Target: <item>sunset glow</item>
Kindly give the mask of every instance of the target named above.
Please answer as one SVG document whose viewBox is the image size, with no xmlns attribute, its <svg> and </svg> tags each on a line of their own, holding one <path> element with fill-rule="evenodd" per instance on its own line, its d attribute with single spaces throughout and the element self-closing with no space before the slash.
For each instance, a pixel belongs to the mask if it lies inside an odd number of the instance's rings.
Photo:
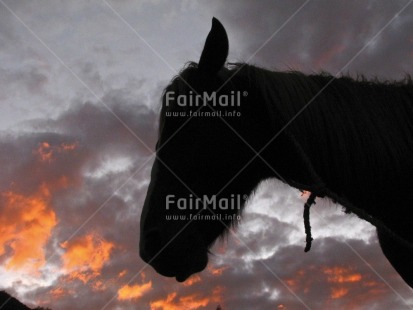
<svg viewBox="0 0 413 310">
<path fill-rule="evenodd" d="M 374 219 L 362 210 L 385 194 L 391 208 L 397 209 L 403 188 L 395 194 L 379 184 L 397 171 L 378 164 L 404 154 L 396 167 L 401 171 L 410 154 L 410 126 L 403 127 L 402 119 L 412 110 L 395 111 L 392 139 L 382 134 L 380 125 L 391 127 L 386 114 L 363 109 L 363 102 L 379 108 L 387 95 L 376 93 L 376 81 L 402 81 L 387 98 L 409 100 L 407 80 L 413 73 L 413 4 L 409 0 L 343 1 L 190 1 L 186 0 L 164 1 L 22 1 L 0 0 L 0 288 L 32 309 L 71 310 L 270 310 L 413 309 L 413 292 L 382 252 L 374 223 L 385 223 L 393 217 Z M 196 196 L 238 197 L 241 192 L 245 207 L 227 229 L 207 216 L 194 219 L 194 208 L 178 207 L 179 220 L 165 217 L 164 198 L 169 195 L 184 203 Z M 226 30 L 229 41 L 227 58 L 223 32 L 212 45 L 214 53 L 202 52 L 215 16 Z M 218 100 L 212 106 L 230 114 L 210 113 L 206 105 L 195 116 L 196 92 Z M 201 55 L 221 64 L 216 77 L 199 65 Z M 304 206 L 312 194 L 318 194 L 307 218 L 303 219 Z M 306 223 L 311 225 L 312 247 L 308 253 L 303 252 L 306 244 Z M 215 212 L 234 213 L 221 201 Z M 374 194 L 357 201 L 365 192 L 362 181 Z M 362 82 L 359 97 L 351 79 Z M 192 97 L 169 104 L 166 95 L 182 99 Z M 373 143 L 380 142 L 399 142 L 398 147 Z M 243 103 L 231 108 L 234 95 Z M 356 156 L 363 146 L 367 148 L 364 157 Z M 0 300 L 0 309 L 14 305 Z M 362 217 L 344 211 L 355 208 Z M 354 171 L 364 161 L 371 164 Z M 347 200 L 355 204 L 343 208 Z M 189 276 L 181 283 L 177 277 Z"/>
<path fill-rule="evenodd" d="M 208 266 L 208 270 L 211 274 L 215 276 L 219 276 L 223 274 L 222 273 L 229 267 L 226 266 L 218 268 L 213 268 L 212 266 Z"/>
<path fill-rule="evenodd" d="M 176 298 L 177 293 L 170 293 L 166 299 L 160 299 L 150 303 L 151 310 L 175 310 L 186 309 L 191 310 L 196 309 L 200 307 L 205 307 L 209 304 L 210 300 L 207 298 L 199 298 L 199 296 L 195 294 Z"/>
<path fill-rule="evenodd" d="M 222 303 L 222 296 L 224 288 L 220 286 L 213 288 L 211 296 L 204 296 L 201 294 L 194 294 L 179 296 L 176 292 L 168 294 L 166 298 L 157 300 L 150 303 L 151 310 L 179 310 L 183 309 L 192 310 L 197 309 L 200 307 L 204 307 L 208 306 L 213 307 L 218 304 Z"/>
<path fill-rule="evenodd" d="M 351 268 L 346 268 L 335 267 L 331 268 L 326 268 L 322 271 L 327 275 L 328 279 L 327 277 L 328 282 L 337 283 L 348 283 L 357 282 L 361 281 L 362 277 L 361 274 L 352 272 Z"/>
<path fill-rule="evenodd" d="M 63 257 L 64 266 L 65 270 L 70 271 L 70 277 L 73 279 L 78 279 L 85 283 L 99 275 L 102 268 L 109 260 L 111 251 L 114 247 L 114 244 L 101 238 L 95 234 L 89 234 L 85 236 L 78 237 L 60 244 L 66 251 Z"/>
<path fill-rule="evenodd" d="M 45 266 L 45 247 L 57 222 L 56 214 L 52 209 L 50 205 L 50 193 L 46 186 L 42 184 L 35 194 L 27 196 L 11 191 L 5 192 L 1 194 L 0 232 L 0 256 L 5 255 L 7 258 L 5 266 L 8 269 L 23 269 L 31 273 L 37 273 L 39 268 Z"/>
<path fill-rule="evenodd" d="M 192 276 L 183 283 L 184 286 L 192 286 L 192 285 L 201 281 L 201 277 L 197 274 Z"/>
<path fill-rule="evenodd" d="M 137 299 L 141 297 L 152 288 L 152 281 L 147 282 L 141 285 L 137 284 L 135 285 L 131 285 L 127 284 L 121 287 L 118 291 L 118 299 L 121 300 Z"/>
<path fill-rule="evenodd" d="M 55 160 L 57 155 L 64 152 L 72 151 L 76 149 L 78 145 L 77 143 L 62 143 L 59 145 L 51 145 L 50 143 L 46 142 L 41 142 L 43 143 L 39 143 L 38 147 L 33 152 L 34 156 L 35 154 L 41 162 L 49 163 Z"/>
</svg>

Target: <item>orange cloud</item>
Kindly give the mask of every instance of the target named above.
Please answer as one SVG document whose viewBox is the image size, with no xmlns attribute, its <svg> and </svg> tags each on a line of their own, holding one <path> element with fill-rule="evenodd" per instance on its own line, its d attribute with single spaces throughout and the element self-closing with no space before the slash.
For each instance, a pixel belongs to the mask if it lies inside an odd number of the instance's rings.
<svg viewBox="0 0 413 310">
<path fill-rule="evenodd" d="M 131 286 L 127 284 L 122 287 L 118 290 L 118 300 L 124 300 L 137 299 L 141 297 L 152 288 L 152 282 L 150 281 L 146 283 L 141 285 L 136 284 Z"/>
<path fill-rule="evenodd" d="M 337 283 L 346 283 L 357 282 L 361 281 L 362 277 L 361 274 L 357 273 L 353 273 L 351 269 L 349 268 L 338 267 L 335 267 L 331 268 L 324 268 L 323 272 L 327 275 L 328 279 L 327 277 L 328 282 Z"/>
<path fill-rule="evenodd" d="M 191 276 L 188 280 L 183 283 L 184 286 L 192 286 L 192 285 L 201 281 L 201 279 L 199 275 L 195 275 Z"/>
<path fill-rule="evenodd" d="M 59 145 L 52 146 L 47 142 L 41 142 L 38 146 L 33 152 L 34 155 L 36 155 L 40 162 L 47 162 L 49 163 L 55 160 L 55 155 L 61 153 L 75 150 L 78 146 L 78 143 L 62 143 Z"/>
<path fill-rule="evenodd" d="M 35 193 L 29 196 L 26 196 L 12 191 L 8 191 L 1 194 L 0 207 L 0 256 L 4 255 L 7 257 L 5 265 L 6 269 L 23 269 L 37 274 L 39 269 L 45 265 L 45 258 L 44 249 L 51 235 L 53 228 L 57 225 L 56 213 L 51 209 L 50 202 L 51 194 L 46 185 L 41 185 Z"/>
<path fill-rule="evenodd" d="M 76 149 L 78 147 L 78 143 L 76 142 L 74 143 L 63 143 L 60 145 L 60 149 L 64 151 L 72 151 Z"/>
<path fill-rule="evenodd" d="M 208 266 L 208 270 L 211 274 L 215 276 L 219 276 L 223 274 L 222 273 L 229 267 L 225 266 L 220 268 L 215 268 Z"/>
<path fill-rule="evenodd" d="M 118 277 L 120 278 L 124 277 L 127 273 L 127 270 L 122 270 L 124 271 L 119 272 Z"/>
<path fill-rule="evenodd" d="M 99 280 L 95 281 L 91 284 L 91 286 L 93 291 L 104 291 L 107 287 L 103 281 Z"/>
<path fill-rule="evenodd" d="M 216 287 L 213 291 L 211 296 L 202 296 L 199 294 L 192 294 L 180 297 L 178 297 L 176 292 L 169 294 L 165 299 L 161 299 L 154 301 L 150 303 L 151 310 L 179 310 L 183 309 L 190 310 L 197 309 L 201 307 L 207 307 L 211 302 L 215 306 L 222 302 L 222 297 L 223 287 Z"/>
<path fill-rule="evenodd" d="M 58 287 L 54 289 L 49 292 L 49 293 L 52 297 L 54 299 L 60 299 L 60 298 L 65 296 L 67 294 L 65 290 L 62 287 Z"/>
<path fill-rule="evenodd" d="M 337 299 L 342 297 L 346 295 L 349 291 L 348 289 L 344 288 L 333 288 L 335 287 L 331 288 L 331 296 L 329 296 L 333 299 Z"/>
<path fill-rule="evenodd" d="M 64 268 L 68 271 L 70 271 L 70 278 L 80 280 L 86 284 L 89 280 L 98 276 L 105 263 L 109 260 L 111 251 L 114 247 L 114 243 L 106 241 L 95 234 L 87 234 L 89 235 L 79 237 L 65 242 L 60 245 L 67 250 L 63 256 Z"/>
<path fill-rule="evenodd" d="M 354 273 L 351 268 L 337 267 L 330 268 L 324 268 L 323 271 L 324 274 L 327 275 L 327 281 L 332 284 L 330 297 L 333 299 L 337 299 L 341 298 L 345 296 L 349 293 L 349 288 L 347 284 L 358 282 L 362 281 L 362 275 L 358 273 Z"/>
<path fill-rule="evenodd" d="M 322 268 L 323 274 L 327 276 L 327 282 L 331 284 L 330 291 L 330 302 L 329 307 L 334 308 L 340 305 L 340 308 L 347 308 L 349 309 L 358 308 L 362 305 L 367 305 L 371 303 L 379 301 L 381 297 L 385 296 L 387 289 L 384 283 L 372 280 L 368 274 L 364 275 L 354 272 L 353 268 L 338 266 L 333 267 L 326 267 Z M 351 295 L 351 299 L 347 297 Z"/>
<path fill-rule="evenodd" d="M 316 271 L 316 267 L 312 265 L 307 267 L 305 268 L 307 269 L 302 269 L 298 270 L 292 278 L 285 279 L 284 281 L 289 287 L 295 291 L 301 290 L 306 293 L 308 292 L 312 282 L 313 277 L 309 277 L 307 273 L 312 273 L 313 275 Z"/>
<path fill-rule="evenodd" d="M 38 147 L 33 153 L 38 156 L 39 160 L 43 162 L 49 162 L 51 161 L 53 156 L 53 152 L 49 143 L 47 142 L 41 142 Z"/>
<path fill-rule="evenodd" d="M 296 292 L 307 294 L 312 291 L 319 289 L 321 283 L 328 283 L 327 294 L 329 293 L 329 299 L 325 301 L 324 309 L 351 309 L 360 308 L 360 305 L 368 305 L 369 303 L 378 302 L 381 297 L 385 296 L 387 289 L 383 282 L 378 282 L 371 278 L 371 275 L 355 272 L 354 268 L 345 266 L 321 266 L 311 265 L 302 268 L 295 273 L 293 277 L 284 280 L 287 285 Z"/>
<path fill-rule="evenodd" d="M 330 267 L 319 267 L 312 265 L 297 271 L 293 278 L 286 279 L 285 283 L 295 291 L 301 290 L 302 292 L 307 293 L 311 290 L 316 281 L 325 281 L 330 283 L 330 299 L 338 299 L 347 295 L 352 289 L 355 290 L 362 284 L 363 277 L 360 273 L 354 272 L 352 268 L 338 266 Z"/>
</svg>

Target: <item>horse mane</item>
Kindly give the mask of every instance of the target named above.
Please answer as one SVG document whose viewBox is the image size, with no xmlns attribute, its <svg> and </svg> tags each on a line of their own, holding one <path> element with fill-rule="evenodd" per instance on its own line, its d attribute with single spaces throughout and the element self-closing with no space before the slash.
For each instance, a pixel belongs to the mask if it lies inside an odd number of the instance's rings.
<svg viewBox="0 0 413 310">
<path fill-rule="evenodd" d="M 392 203 L 403 204 L 399 209 L 406 211 L 408 207 L 401 198 L 395 202 L 395 196 L 406 196 L 411 181 L 407 171 L 413 172 L 413 80 L 408 74 L 402 81 L 381 81 L 377 78 L 370 80 L 361 75 L 355 79 L 345 76 L 336 78 L 326 73 L 306 75 L 298 71 L 280 72 L 272 71 L 245 64 L 233 64 L 230 71 L 237 70 L 240 76 L 244 75 L 261 96 L 272 119 L 274 134 L 281 132 L 288 136 L 297 147 L 308 168 L 307 173 L 312 175 L 313 179 L 321 183 L 312 188 L 306 184 L 298 184 L 288 180 L 288 175 L 284 176 L 288 184 L 299 189 L 305 189 L 322 197 L 327 196 L 341 204 L 347 213 L 353 212 L 377 226 L 387 226 L 382 224 L 389 213 L 384 213 L 385 206 Z M 350 187 L 353 192 L 353 197 L 346 196 Z M 392 224 L 397 227 L 398 222 Z"/>
<path fill-rule="evenodd" d="M 165 121 L 165 117 L 166 113 L 165 112 L 169 109 L 173 109 L 177 106 L 168 106 L 165 101 L 165 94 L 171 91 L 177 93 L 185 93 L 185 89 L 191 89 L 191 84 L 192 76 L 196 75 L 198 64 L 194 62 L 187 62 L 177 75 L 174 76 L 170 82 L 165 88 L 162 93 L 161 98 L 161 108 L 160 112 L 159 121 L 158 140 L 160 138 Z"/>
<path fill-rule="evenodd" d="M 275 72 L 243 64 L 237 64 L 236 70 L 242 67 L 241 71 L 245 70 L 254 85 L 264 96 L 264 100 L 274 120 L 275 130 L 282 130 L 285 125 L 285 131 L 295 137 L 303 149 L 311 159 L 317 157 L 319 162 L 329 162 L 329 166 L 323 170 L 337 171 L 342 163 L 352 163 L 343 172 L 345 178 L 354 182 L 355 171 L 361 171 L 366 167 L 380 167 L 384 165 L 391 165 L 394 173 L 399 172 L 400 157 L 408 150 L 412 153 L 413 137 L 413 83 L 410 75 L 401 81 L 387 81 L 381 82 L 377 79 L 369 80 L 360 75 L 356 80 L 345 76 L 336 78 L 325 73 L 313 75 L 306 75 L 297 71 L 285 72 Z M 382 171 L 378 169 L 370 169 L 371 175 L 360 175 L 357 183 L 362 183 L 372 179 L 378 180 L 383 178 Z M 308 136 L 310 128 L 313 136 Z M 298 114 L 295 120 L 289 123 Z"/>
<path fill-rule="evenodd" d="M 383 162 L 397 164 L 401 154 L 408 145 L 413 143 L 413 81 L 410 75 L 399 81 L 381 81 L 377 78 L 368 79 L 361 75 L 354 79 L 348 76 L 335 77 L 327 73 L 313 74 L 307 75 L 297 71 L 288 71 L 282 72 L 272 71 L 243 63 L 230 63 L 228 67 L 221 70 L 221 78 L 226 83 L 238 80 L 242 80 L 246 87 L 252 87 L 263 94 L 263 100 L 273 119 L 274 130 L 280 130 L 292 119 L 298 114 L 299 121 L 292 121 L 285 129 L 297 138 L 306 137 L 299 142 L 306 151 L 334 162 L 334 166 L 344 162 L 354 161 L 354 169 L 368 165 L 372 159 L 379 164 Z M 164 90 L 162 98 L 167 91 L 173 90 L 183 92 L 182 88 L 190 89 L 192 77 L 197 74 L 197 62 L 188 62 L 180 72 L 175 76 Z M 329 154 L 320 153 L 319 145 L 336 146 L 339 150 L 340 156 L 331 158 Z M 166 107 L 162 101 L 160 125 L 164 123 L 164 111 Z M 315 134 L 312 139 L 308 139 L 308 128 L 312 128 Z M 353 176 L 353 170 L 348 172 Z M 317 144 L 312 140 L 318 140 Z"/>
<path fill-rule="evenodd" d="M 308 174 L 315 183 L 314 187 L 289 180 L 287 174 L 283 176 L 288 184 L 299 189 L 309 190 L 311 194 L 304 206 L 304 224 L 307 237 L 306 251 L 310 250 L 312 238 L 309 217 L 309 209 L 316 196 L 326 196 L 341 204 L 346 213 L 354 213 L 376 226 L 385 230 L 404 244 L 408 239 L 411 241 L 408 223 L 398 221 L 393 214 L 398 214 L 407 217 L 409 213 L 408 193 L 412 184 L 410 175 L 413 171 L 413 79 L 408 75 L 401 81 L 381 81 L 377 78 L 369 80 L 360 74 L 355 80 L 347 76 L 334 77 L 326 73 L 306 75 L 298 71 L 280 72 L 272 71 L 245 64 L 234 64 L 232 70 L 248 77 L 249 82 L 262 96 L 262 100 L 271 116 L 275 136 L 283 132 L 296 147 L 307 169 L 303 174 Z M 397 211 L 393 210 L 392 205 L 397 206 Z"/>
<path fill-rule="evenodd" d="M 326 73 L 307 75 L 297 71 L 283 72 L 270 71 L 249 65 L 242 64 L 237 66 L 245 66 L 251 80 L 255 81 L 254 86 L 264 94 L 266 104 L 276 121 L 277 129 L 281 130 L 285 125 L 299 113 L 297 119 L 289 124 L 285 129 L 297 138 L 307 137 L 299 140 L 304 149 L 319 156 L 327 155 L 330 161 L 343 162 L 343 157 L 350 157 L 355 151 L 357 156 L 357 162 L 351 157 L 345 161 L 353 161 L 355 169 L 368 165 L 368 161 L 373 160 L 389 162 L 397 162 L 400 157 L 400 152 L 405 151 L 406 145 L 412 145 L 413 129 L 413 83 L 411 77 L 407 75 L 403 81 L 388 81 L 380 82 L 377 78 L 369 81 L 363 76 L 358 76 L 357 80 L 346 76 L 336 78 Z M 312 149 L 312 145 L 321 145 L 340 148 L 340 157 L 331 158 L 328 154 Z M 310 127 L 315 133 L 312 139 L 308 139 L 308 131 Z M 380 152 L 370 157 L 374 151 Z M 319 143 L 313 143 L 316 138 Z"/>
<path fill-rule="evenodd" d="M 369 80 L 360 74 L 356 79 L 347 76 L 335 77 L 327 73 L 313 74 L 308 75 L 296 71 L 276 72 L 243 63 L 232 63 L 218 72 L 222 81 L 228 83 L 227 87 L 242 87 L 249 89 L 260 95 L 256 99 L 262 101 L 272 120 L 273 134 L 281 132 L 289 137 L 300 153 L 308 169 L 307 173 L 318 182 L 317 186 L 298 183 L 283 176 L 288 184 L 301 190 L 308 190 L 318 196 L 327 196 L 342 205 L 346 212 L 353 212 L 377 226 L 383 227 L 380 215 L 377 222 L 372 216 L 373 207 L 390 203 L 392 198 L 386 192 L 389 186 L 398 187 L 407 179 L 398 180 L 398 176 L 407 174 L 402 162 L 413 157 L 413 82 L 409 74 L 401 81 L 381 81 L 376 78 Z M 191 89 L 190 83 L 197 74 L 197 63 L 189 62 L 164 90 L 162 99 L 167 91 L 175 91 L 182 93 Z M 346 197 L 346 190 L 341 188 L 341 184 L 351 184 L 353 189 L 357 191 L 357 205 L 369 204 L 366 209 L 360 209 L 350 202 L 352 197 Z M 160 115 L 160 133 L 163 127 L 165 111 L 177 107 L 167 107 L 163 100 Z"/>
</svg>

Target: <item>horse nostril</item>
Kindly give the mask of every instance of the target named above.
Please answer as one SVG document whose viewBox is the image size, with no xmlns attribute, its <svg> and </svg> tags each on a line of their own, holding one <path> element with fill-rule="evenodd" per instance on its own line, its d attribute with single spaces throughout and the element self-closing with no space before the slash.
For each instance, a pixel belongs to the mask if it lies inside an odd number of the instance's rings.
<svg viewBox="0 0 413 310">
<path fill-rule="evenodd" d="M 146 233 L 145 238 L 144 249 L 145 253 L 150 257 L 148 258 L 152 258 L 156 255 L 157 255 L 160 250 L 162 243 L 162 238 L 159 230 L 155 229 Z"/>
</svg>

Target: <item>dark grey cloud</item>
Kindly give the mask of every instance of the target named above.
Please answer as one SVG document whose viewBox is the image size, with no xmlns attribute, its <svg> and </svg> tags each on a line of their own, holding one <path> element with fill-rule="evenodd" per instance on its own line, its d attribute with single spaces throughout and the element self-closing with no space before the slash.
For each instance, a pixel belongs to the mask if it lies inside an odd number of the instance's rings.
<svg viewBox="0 0 413 310">
<path fill-rule="evenodd" d="M 227 268 L 219 279 L 219 283 L 227 288 L 225 298 L 227 309 L 248 309 L 255 307 L 262 309 L 270 309 L 278 306 L 282 309 L 305 309 L 299 298 L 311 309 L 338 309 L 352 307 L 363 309 L 383 309 L 383 305 L 393 308 L 409 309 L 409 304 L 404 303 L 411 298 L 411 291 L 400 278 L 393 276 L 394 272 L 389 263 L 385 260 L 376 259 L 382 255 L 377 243 L 367 245 L 364 241 L 353 239 L 347 239 L 345 244 L 332 238 L 321 238 L 309 253 L 304 253 L 301 245 L 286 245 L 281 247 L 271 256 L 266 259 L 249 262 L 244 259 L 249 250 L 241 246 L 236 256 L 227 257 Z M 265 239 L 260 239 L 254 242 L 264 245 L 271 240 Z M 388 287 L 377 274 L 386 279 Z M 358 255 L 362 256 L 368 264 L 360 260 Z"/>
<path fill-rule="evenodd" d="M 104 264 L 99 272 L 104 275 L 93 278 L 85 283 L 80 280 L 72 279 L 69 274 L 63 274 L 53 281 L 53 287 L 39 289 L 30 293 L 31 299 L 23 298 L 23 300 L 45 302 L 53 298 L 53 291 L 60 286 L 65 286 L 65 295 L 73 291 L 78 292 L 70 299 L 57 300 L 55 304 L 59 309 L 70 309 L 74 300 L 78 303 L 100 308 L 113 296 L 117 296 L 118 285 L 109 288 L 104 285 L 107 298 L 100 297 L 90 298 L 91 294 L 101 290 L 95 286 L 113 282 L 123 270 L 134 270 L 143 263 L 138 257 L 137 249 L 139 229 L 139 219 L 150 171 L 152 151 L 156 142 L 157 130 L 157 113 L 146 105 L 139 104 L 140 97 L 137 98 L 125 90 L 109 90 L 102 98 L 102 102 L 77 102 L 55 119 L 37 119 L 26 124 L 26 128 L 32 128 L 33 132 L 3 134 L 0 140 L 0 162 L 4 168 L 0 177 L 0 190 L 2 194 L 0 209 L 5 212 L 11 207 L 7 193 L 11 193 L 21 200 L 39 196 L 42 200 L 48 213 L 53 212 L 58 220 L 48 241 L 44 234 L 45 257 L 49 264 L 62 265 L 62 245 L 66 242 L 75 242 L 90 235 L 97 236 L 94 242 L 98 245 L 100 239 L 112 244 L 110 269 Z M 7 250 L 0 254 L 2 262 L 7 262 L 15 253 Z M 24 218 L 24 213 L 32 210 L 29 204 L 26 210 L 22 209 L 16 219 Z M 43 186 L 50 192 L 50 203 L 47 198 L 49 194 L 39 195 Z M 42 271 L 44 277 L 51 277 L 49 267 Z M 20 290 L 26 285 L 18 281 L 14 283 Z M 13 218 L 8 218 L 9 224 L 18 225 Z M 14 241 L 3 236 L 8 243 Z"/>
<path fill-rule="evenodd" d="M 259 49 L 262 44 L 276 32 L 275 36 L 262 48 L 250 62 L 259 64 L 271 68 L 303 70 L 309 72 L 324 70 L 335 74 L 345 66 L 374 37 L 378 35 L 371 43 L 343 72 L 353 75 L 364 74 L 369 77 L 377 75 L 382 78 L 402 78 L 412 67 L 412 56 L 413 46 L 412 39 L 413 19 L 411 13 L 413 8 L 408 6 L 388 27 L 384 27 L 393 17 L 409 1 L 370 1 L 362 3 L 358 1 L 311 1 L 307 4 L 288 22 L 287 21 L 300 7 L 305 1 L 292 1 L 286 2 L 262 1 L 255 3 L 248 1 L 241 1 L 230 9 L 223 3 L 214 7 L 214 13 L 221 17 L 228 29 L 234 57 L 246 60 Z M 279 30 L 286 21 L 286 26 Z"/>
<path fill-rule="evenodd" d="M 1 84 L 2 96 L 3 98 L 8 97 L 17 96 L 23 91 L 24 91 L 31 95 L 37 95 L 44 90 L 44 85 L 47 83 L 48 79 L 47 75 L 38 68 L 33 66 L 30 66 L 24 70 L 12 70 L 14 71 L 3 69 L 1 71 Z"/>
<path fill-rule="evenodd" d="M 25 117 L 17 132 L 5 131 L 0 138 L 1 192 L 11 191 L 25 197 L 38 196 L 40 183 L 52 188 L 50 206 L 59 221 L 45 247 L 51 266 L 41 274 L 54 280 L 28 288 L 24 274 L 16 275 L 9 287 L 18 297 L 56 309 L 73 309 L 73 305 L 79 308 L 100 309 L 112 299 L 107 309 L 148 309 L 156 302 L 182 308 L 198 301 L 194 309 L 211 309 L 220 304 L 226 309 L 271 309 L 277 308 L 301 309 L 303 304 L 283 285 L 281 280 L 311 308 L 322 309 L 357 307 L 367 309 L 408 309 L 397 293 L 412 304 L 412 294 L 383 256 L 370 226 L 339 213 L 341 207 L 318 201 L 311 218 L 315 240 L 311 251 L 305 255 L 301 199 L 298 192 L 273 184 L 261 186 L 245 212 L 243 221 L 226 242 L 215 244 L 208 269 L 193 278 L 193 285 L 177 284 L 175 280 L 162 277 L 149 267 L 138 273 L 145 266 L 138 256 L 139 218 L 150 175 L 151 153 L 156 141 L 159 98 L 168 80 L 175 74 L 115 15 L 102 3 L 77 4 L 61 1 L 54 5 L 40 2 L 7 2 L 87 85 L 87 89 L 63 67 L 4 9 L 0 9 L 0 37 L 8 44 L 0 46 L 6 65 L 0 65 L 2 86 L 0 100 L 11 100 Z M 215 1 L 203 2 L 110 2 L 121 14 L 173 68 L 179 69 L 185 61 L 198 59 L 212 16 L 218 17 L 226 27 L 230 38 L 230 60 L 245 60 L 290 17 L 303 1 L 239 1 L 235 4 Z M 310 1 L 250 62 L 269 67 L 302 69 L 306 72 L 324 70 L 336 73 L 407 1 L 345 1 Z M 349 71 L 391 78 L 401 76 L 412 67 L 411 7 L 390 26 L 352 64 Z M 90 235 L 99 237 L 94 242 L 114 243 L 109 258 L 96 275 L 85 282 L 61 271 L 66 250 L 61 246 L 96 211 L 96 215 L 68 242 L 80 244 Z M 151 282 L 151 287 L 142 297 L 122 301 L 117 298 L 119 289 L 125 285 L 143 285 Z M 349 245 L 395 289 L 388 287 L 349 247 Z M 8 120 L 15 118 L 14 109 L 4 110 Z M 5 262 L 11 253 L 10 246 L 0 261 Z M 24 94 L 21 98 L 13 97 L 17 91 Z M 278 278 L 262 265 L 267 265 Z M 102 102 L 89 92 L 90 88 Z"/>
</svg>

